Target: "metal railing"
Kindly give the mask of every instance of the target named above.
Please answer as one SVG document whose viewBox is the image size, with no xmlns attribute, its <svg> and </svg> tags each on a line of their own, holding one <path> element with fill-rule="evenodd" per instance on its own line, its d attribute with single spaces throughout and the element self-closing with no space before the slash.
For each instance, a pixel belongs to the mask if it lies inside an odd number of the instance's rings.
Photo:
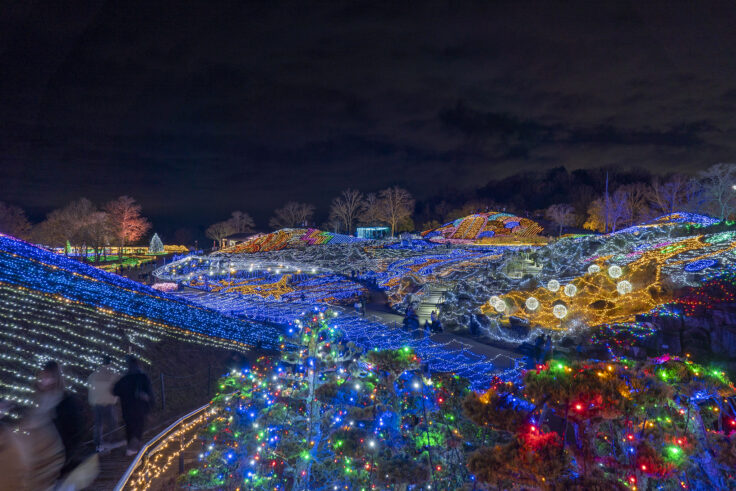
<svg viewBox="0 0 736 491">
<path fill-rule="evenodd" d="M 165 443 L 177 427 L 186 421 L 194 417 L 199 415 L 210 407 L 209 403 L 199 408 L 194 410 L 178 419 L 152 439 L 145 444 L 138 453 L 114 489 L 117 491 L 122 491 L 127 485 L 131 477 L 138 467 L 143 463 L 145 458 L 149 457 L 156 453 L 161 446 Z"/>
</svg>

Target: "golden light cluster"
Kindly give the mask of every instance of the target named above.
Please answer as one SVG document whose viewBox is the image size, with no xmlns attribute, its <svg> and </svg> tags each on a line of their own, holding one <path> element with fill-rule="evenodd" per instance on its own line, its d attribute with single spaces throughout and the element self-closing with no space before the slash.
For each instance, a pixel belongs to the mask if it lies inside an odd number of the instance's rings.
<svg viewBox="0 0 736 491">
<path fill-rule="evenodd" d="M 736 250 L 736 242 L 728 241 L 713 249 L 714 243 L 708 242 L 706 236 L 698 236 L 659 245 L 640 253 L 636 253 L 638 257 L 624 266 L 613 263 L 614 256 L 597 257 L 587 268 L 587 273 L 563 285 L 554 279 L 532 290 L 516 290 L 503 295 L 495 296 L 480 308 L 483 314 L 514 316 L 528 321 L 532 325 L 552 329 L 566 329 L 572 321 L 577 321 L 592 325 L 633 320 L 635 315 L 647 312 L 656 306 L 673 300 L 674 290 L 662 272 L 662 267 L 680 265 Z M 697 255 L 698 250 L 708 248 L 701 253 Z"/>
</svg>

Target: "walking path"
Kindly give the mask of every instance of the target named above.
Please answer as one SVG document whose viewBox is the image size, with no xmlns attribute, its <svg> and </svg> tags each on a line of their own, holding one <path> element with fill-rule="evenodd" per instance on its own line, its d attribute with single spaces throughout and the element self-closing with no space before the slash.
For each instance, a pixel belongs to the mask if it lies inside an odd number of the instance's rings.
<svg viewBox="0 0 736 491">
<path fill-rule="evenodd" d="M 481 390 L 486 389 L 495 376 L 507 379 L 517 376 L 524 357 L 510 351 L 483 344 L 475 340 L 446 333 L 428 335 L 423 329 L 408 331 L 402 329 L 403 317 L 388 309 L 386 304 L 381 302 L 380 294 L 374 294 L 367 304 L 367 316 L 358 315 L 352 308 L 330 307 L 340 313 L 334 325 L 344 331 L 348 340 L 365 349 L 395 349 L 410 346 L 433 371 L 455 373 L 469 379 L 474 389 Z M 193 302 L 237 317 L 287 326 L 306 313 L 315 309 L 323 310 L 328 306 L 294 302 L 284 302 L 251 295 L 246 297 L 238 293 L 211 293 L 189 289 L 178 294 Z"/>
</svg>

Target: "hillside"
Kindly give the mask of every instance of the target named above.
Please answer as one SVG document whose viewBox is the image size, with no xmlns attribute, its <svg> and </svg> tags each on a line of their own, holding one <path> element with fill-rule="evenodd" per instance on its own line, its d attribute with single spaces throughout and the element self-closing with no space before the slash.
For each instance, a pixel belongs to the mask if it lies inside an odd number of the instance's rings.
<svg viewBox="0 0 736 491">
<path fill-rule="evenodd" d="M 181 377 L 200 375 L 216 360 L 224 360 L 231 349 L 246 352 L 253 346 L 274 347 L 280 332 L 269 326 L 242 321 L 167 295 L 137 283 L 33 246 L 11 237 L 0 235 L 0 344 L 3 348 L 0 357 L 0 397 L 16 403 L 15 417 L 30 404 L 36 372 L 50 358 L 62 363 L 70 391 L 81 391 L 87 375 L 98 365 L 104 355 L 110 355 L 117 367 L 122 369 L 125 355 L 130 352 L 140 357 L 150 372 L 164 372 Z M 206 381 L 199 381 L 199 388 L 206 386 Z"/>
</svg>

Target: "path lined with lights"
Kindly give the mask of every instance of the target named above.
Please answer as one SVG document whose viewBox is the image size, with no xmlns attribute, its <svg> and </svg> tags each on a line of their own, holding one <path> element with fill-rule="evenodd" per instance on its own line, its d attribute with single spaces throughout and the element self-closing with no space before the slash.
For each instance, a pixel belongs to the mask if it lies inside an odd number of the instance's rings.
<svg viewBox="0 0 736 491">
<path fill-rule="evenodd" d="M 427 363 L 432 371 L 455 373 L 471 380 L 474 387 L 485 389 L 494 376 L 505 378 L 511 378 L 519 374 L 520 360 L 501 353 L 490 357 L 476 352 L 472 349 L 470 344 L 454 339 L 439 343 L 430 338 L 424 331 L 417 329 L 411 332 L 386 325 L 375 318 L 366 317 L 343 311 L 339 316 L 334 325 L 345 333 L 347 339 L 366 350 L 389 350 L 409 346 Z M 234 315 L 257 321 L 288 325 L 308 311 L 316 308 L 312 305 L 305 303 L 290 303 L 249 297 L 247 301 L 239 294 L 213 294 L 191 291 L 178 294 L 193 302 Z M 321 312 L 326 307 L 317 307 Z"/>
</svg>

